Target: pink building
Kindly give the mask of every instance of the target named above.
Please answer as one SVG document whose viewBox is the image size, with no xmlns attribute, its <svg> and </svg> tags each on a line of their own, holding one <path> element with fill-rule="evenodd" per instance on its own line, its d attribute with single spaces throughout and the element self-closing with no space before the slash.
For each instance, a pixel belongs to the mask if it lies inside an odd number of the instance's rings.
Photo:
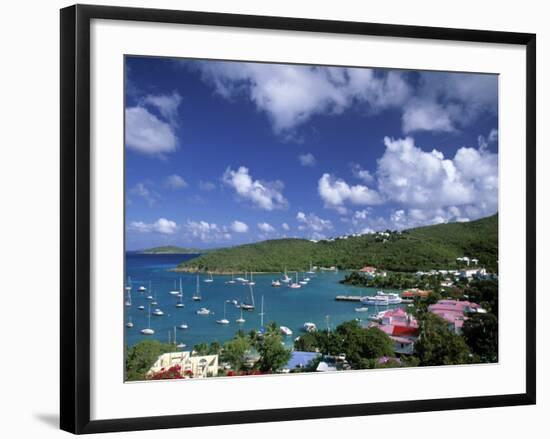
<svg viewBox="0 0 550 439">
<path fill-rule="evenodd" d="M 465 320 L 467 320 L 466 313 L 470 313 L 477 312 L 482 313 L 486 312 L 481 306 L 472 302 L 446 299 L 439 301 L 435 304 L 429 306 L 427 310 L 449 322 L 450 329 L 454 331 L 455 333 L 460 334 Z"/>
<path fill-rule="evenodd" d="M 399 354 L 412 354 L 414 351 L 414 344 L 418 337 L 419 328 L 417 320 L 401 308 L 396 308 L 384 312 L 380 314 L 380 323 L 372 323 L 370 327 L 376 327 L 388 335 L 394 343 L 394 351 Z"/>
</svg>

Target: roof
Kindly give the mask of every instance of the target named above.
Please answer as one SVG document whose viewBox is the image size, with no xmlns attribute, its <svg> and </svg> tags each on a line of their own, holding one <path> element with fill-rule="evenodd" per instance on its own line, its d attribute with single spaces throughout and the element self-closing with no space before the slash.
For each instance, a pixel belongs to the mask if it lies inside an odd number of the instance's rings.
<svg viewBox="0 0 550 439">
<path fill-rule="evenodd" d="M 377 269 L 375 267 L 369 266 L 365 266 L 358 271 L 363 272 L 367 272 L 371 273 L 376 271 Z"/>
<path fill-rule="evenodd" d="M 290 359 L 284 368 L 287 369 L 294 369 L 300 367 L 304 367 L 308 365 L 313 360 L 320 356 L 320 354 L 315 352 L 293 351 Z"/>
</svg>

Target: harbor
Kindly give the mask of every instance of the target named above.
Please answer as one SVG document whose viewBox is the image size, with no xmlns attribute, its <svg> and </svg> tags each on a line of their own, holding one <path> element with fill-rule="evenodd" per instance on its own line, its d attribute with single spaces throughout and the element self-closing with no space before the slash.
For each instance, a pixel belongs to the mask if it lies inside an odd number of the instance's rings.
<svg viewBox="0 0 550 439">
<path fill-rule="evenodd" d="M 125 293 L 125 302 L 130 303 L 125 309 L 125 323 L 131 322 L 131 327 L 125 327 L 126 345 L 131 346 L 140 341 L 154 339 L 164 342 L 174 339 L 174 327 L 178 344 L 184 345 L 188 348 L 200 343 L 223 342 L 229 340 L 239 331 L 247 332 L 261 328 L 263 319 L 264 325 L 274 320 L 278 325 L 288 327 L 294 336 L 284 336 L 285 344 L 290 347 L 296 337 L 304 332 L 304 323 L 311 322 L 321 329 L 332 328 L 343 322 L 357 319 L 366 322 L 380 310 L 373 306 L 359 313 L 356 309 L 362 297 L 376 294 L 378 289 L 352 287 L 339 283 L 348 272 L 323 270 L 307 275 L 311 280 L 298 288 L 291 288 L 292 283 L 281 282 L 281 286 L 275 287 L 271 282 L 285 276 L 281 274 L 253 274 L 253 282 L 243 282 L 245 273 L 235 273 L 231 275 L 212 275 L 204 273 L 178 273 L 170 270 L 184 259 L 194 257 L 186 255 L 159 255 L 127 254 L 127 271 L 131 284 Z M 179 298 L 180 282 L 183 295 Z M 264 309 L 262 314 L 261 305 L 263 296 Z M 143 331 L 149 328 L 155 332 Z"/>
</svg>

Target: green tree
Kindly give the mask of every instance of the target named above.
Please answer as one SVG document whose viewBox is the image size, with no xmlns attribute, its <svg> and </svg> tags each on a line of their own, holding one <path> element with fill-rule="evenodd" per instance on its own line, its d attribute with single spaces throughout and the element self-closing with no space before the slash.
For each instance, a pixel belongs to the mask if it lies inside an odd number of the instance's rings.
<svg viewBox="0 0 550 439">
<path fill-rule="evenodd" d="M 261 341 L 258 351 L 261 356 L 256 365 L 261 372 L 273 372 L 278 370 L 284 366 L 289 360 L 291 356 L 291 351 L 283 346 L 282 341 L 282 337 L 279 335 L 265 335 Z"/>
<path fill-rule="evenodd" d="M 145 374 L 155 362 L 159 356 L 166 352 L 170 352 L 174 350 L 174 345 L 162 343 L 156 340 L 144 340 L 129 348 L 127 348 L 126 363 L 126 379 L 130 381 L 145 379 Z"/>
<path fill-rule="evenodd" d="M 207 343 L 199 343 L 195 345 L 194 345 L 193 349 L 196 353 L 197 355 L 201 356 L 208 355 L 209 353 L 209 347 Z"/>
<path fill-rule="evenodd" d="M 231 365 L 232 369 L 236 371 L 240 371 L 244 369 L 245 364 L 246 360 L 246 356 L 249 351 L 251 347 L 251 343 L 247 337 L 237 336 L 231 340 L 224 343 L 223 348 L 221 355 L 222 360 L 227 362 Z"/>
<path fill-rule="evenodd" d="M 415 354 L 418 358 L 421 366 L 451 365 L 456 364 L 464 364 L 470 362 L 470 351 L 463 337 L 452 332 L 449 328 L 447 322 L 438 316 L 429 312 L 425 312 L 418 315 L 420 330 L 420 336 L 415 345 Z"/>
<path fill-rule="evenodd" d="M 480 362 L 498 362 L 498 320 L 496 316 L 490 313 L 486 314 L 480 314 L 476 313 L 469 316 L 468 320 L 465 321 L 463 328 L 463 334 L 467 344 Z"/>
</svg>

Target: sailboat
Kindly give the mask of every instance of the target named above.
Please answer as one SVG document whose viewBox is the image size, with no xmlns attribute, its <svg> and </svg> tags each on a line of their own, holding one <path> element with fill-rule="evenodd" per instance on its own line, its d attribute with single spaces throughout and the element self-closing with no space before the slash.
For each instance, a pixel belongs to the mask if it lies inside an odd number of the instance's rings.
<svg viewBox="0 0 550 439">
<path fill-rule="evenodd" d="M 307 285 L 309 280 L 310 279 L 306 280 L 305 275 L 302 280 L 298 282 L 301 285 Z"/>
<path fill-rule="evenodd" d="M 224 317 L 221 319 L 216 321 L 217 324 L 226 325 L 230 323 L 228 319 L 226 317 L 226 302 L 224 302 Z"/>
<path fill-rule="evenodd" d="M 181 349 L 186 347 L 186 344 L 182 343 L 177 344 L 176 333 L 176 328 L 174 325 L 174 343 L 176 346 L 176 347 Z"/>
<path fill-rule="evenodd" d="M 278 280 L 272 280 L 271 285 L 273 287 L 279 287 L 281 286 L 281 282 Z"/>
<path fill-rule="evenodd" d="M 150 293 L 146 298 L 148 300 L 153 300 L 153 297 Z M 151 291 L 151 281 L 149 281 L 149 289 L 148 287 L 149 294 Z M 142 290 L 145 291 L 145 290 L 146 289 Z"/>
<path fill-rule="evenodd" d="M 157 297 L 156 292 L 155 290 L 153 293 L 153 300 L 151 301 L 151 305 L 155 306 L 158 305 Z"/>
<path fill-rule="evenodd" d="M 209 273 L 209 278 L 203 280 L 205 281 L 202 282 L 208 283 L 212 283 L 213 281 L 212 273 L 210 271 Z"/>
<path fill-rule="evenodd" d="M 133 324 L 131 316 L 129 316 L 128 321 L 126 324 L 126 327 L 129 328 L 133 328 L 134 324 Z"/>
<path fill-rule="evenodd" d="M 180 283 L 179 287 L 178 296 L 179 299 L 175 306 L 178 308 L 182 308 L 184 307 L 183 298 L 183 291 L 182 284 L 182 280 L 180 277 Z"/>
<path fill-rule="evenodd" d="M 308 274 L 312 275 L 316 273 L 313 270 L 312 262 L 310 260 L 310 267 L 308 272 L 307 270 L 307 274 Z"/>
<path fill-rule="evenodd" d="M 227 281 L 228 284 L 235 284 L 236 282 L 234 278 L 234 275 L 232 271 L 231 274 L 231 280 Z"/>
<path fill-rule="evenodd" d="M 245 323 L 245 319 L 243 317 L 242 307 L 240 311 L 240 317 L 235 321 L 239 324 L 241 324 Z"/>
<path fill-rule="evenodd" d="M 287 275 L 287 271 L 285 266 L 284 276 L 281 280 L 282 282 L 287 284 L 290 283 L 292 279 Z"/>
<path fill-rule="evenodd" d="M 127 289 L 127 300 L 125 302 L 125 306 L 131 306 L 132 304 L 131 295 L 131 291 Z"/>
<path fill-rule="evenodd" d="M 248 283 L 249 285 L 253 285 L 257 284 L 253 281 L 253 273 L 251 270 L 250 275 L 250 281 Z"/>
<path fill-rule="evenodd" d="M 127 284 L 125 288 L 128 291 L 132 289 L 132 284 L 130 276 L 129 275 Z"/>
<path fill-rule="evenodd" d="M 179 329 L 186 330 L 184 329 L 188 329 L 188 325 L 185 323 L 181 323 L 183 324 L 179 325 Z"/>
<path fill-rule="evenodd" d="M 296 272 L 296 281 L 290 285 L 290 288 L 296 289 L 301 288 L 302 285 L 299 283 L 298 282 L 298 272 Z"/>
<path fill-rule="evenodd" d="M 148 317 L 148 327 L 141 330 L 140 332 L 145 335 L 152 335 L 156 332 L 151 328 L 151 311 L 150 306 L 149 304 Z"/>
<path fill-rule="evenodd" d="M 192 300 L 197 301 L 201 301 L 202 299 L 200 293 L 200 282 L 199 275 L 197 272 L 196 281 L 196 289 L 195 293 L 192 298 Z"/>
<path fill-rule="evenodd" d="M 264 327 L 264 314 L 265 316 L 264 309 L 264 297 L 262 294 L 261 303 L 261 309 L 259 314 L 260 316 L 260 327 L 262 331 Z"/>
<path fill-rule="evenodd" d="M 175 279 L 174 284 L 174 288 L 173 290 L 169 292 L 169 294 L 173 295 L 177 295 L 181 292 L 177 290 L 177 282 Z M 180 280 L 181 282 L 181 277 Z"/>
<path fill-rule="evenodd" d="M 251 285 L 249 286 L 250 290 L 250 296 L 251 302 L 249 303 L 241 303 L 240 308 L 246 311 L 253 311 L 255 308 L 254 298 L 253 289 Z"/>
</svg>

